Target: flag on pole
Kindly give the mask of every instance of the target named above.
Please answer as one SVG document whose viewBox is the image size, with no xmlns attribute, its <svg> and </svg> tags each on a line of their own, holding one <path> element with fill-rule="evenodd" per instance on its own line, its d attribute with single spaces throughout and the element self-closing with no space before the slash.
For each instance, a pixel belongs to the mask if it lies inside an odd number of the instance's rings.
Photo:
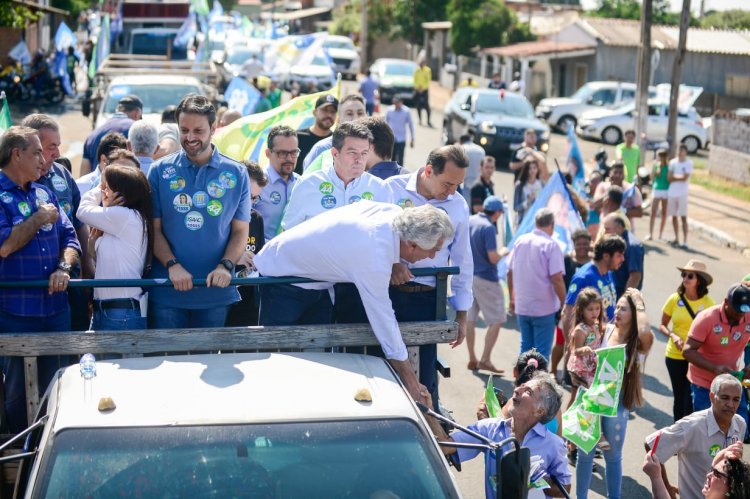
<svg viewBox="0 0 750 499">
<path fill-rule="evenodd" d="M 568 171 L 571 176 L 573 189 L 580 194 L 585 194 L 586 188 L 586 184 L 583 158 L 577 142 L 574 127 L 570 122 L 567 131 L 568 155 L 566 163 Z"/>
<path fill-rule="evenodd" d="M 8 100 L 6 95 L 4 91 L 0 91 L 0 136 L 2 136 L 7 129 L 13 126 L 12 120 L 10 112 Z"/>
<path fill-rule="evenodd" d="M 493 379 L 492 373 L 488 379 L 485 394 L 485 404 L 490 418 L 499 417 L 501 409 L 500 404 L 497 398 L 494 388 Z"/>
<path fill-rule="evenodd" d="M 54 38 L 56 51 L 62 50 L 66 49 L 71 46 L 75 46 L 76 40 L 75 36 L 71 29 L 67 25 L 64 21 L 59 25 Z"/>
<path fill-rule="evenodd" d="M 207 16 L 210 12 L 209 6 L 207 0 L 191 0 L 191 4 L 192 8 L 197 15 Z"/>
<path fill-rule="evenodd" d="M 337 95 L 339 91 L 338 85 L 330 90 L 298 97 L 274 109 L 261 113 L 246 116 L 219 130 L 213 137 L 213 142 L 221 153 L 238 161 L 249 159 L 255 160 L 262 166 L 268 165 L 268 158 L 262 152 L 265 146 L 269 130 L 275 125 L 282 124 L 287 125 L 295 129 L 310 127 L 314 122 L 313 113 L 315 101 L 320 97 L 328 94 Z"/>
<path fill-rule="evenodd" d="M 226 88 L 224 94 L 228 104 L 228 109 L 239 111 L 244 116 L 252 114 L 261 97 L 260 92 L 244 78 L 240 77 L 234 77 Z"/>
<path fill-rule="evenodd" d="M 596 353 L 598 358 L 597 367 L 592 384 L 586 394 L 582 397 L 581 408 L 586 411 L 591 413 L 609 417 L 616 416 L 623 382 L 625 359 L 625 345 L 597 349 Z"/>
</svg>

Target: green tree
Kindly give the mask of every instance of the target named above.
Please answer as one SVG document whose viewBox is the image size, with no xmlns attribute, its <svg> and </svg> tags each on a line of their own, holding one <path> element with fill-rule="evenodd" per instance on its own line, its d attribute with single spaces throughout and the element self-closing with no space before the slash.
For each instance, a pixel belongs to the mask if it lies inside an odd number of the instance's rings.
<svg viewBox="0 0 750 499">
<path fill-rule="evenodd" d="M 402 37 L 414 44 L 422 44 L 424 35 L 424 31 L 422 27 L 422 22 L 441 21 L 446 20 L 448 0 L 393 0 L 391 6 L 392 16 L 392 37 Z M 385 7 L 388 2 L 379 2 L 376 0 L 371 3 L 379 3 Z"/>
<path fill-rule="evenodd" d="M 587 12 L 587 15 L 594 17 L 612 18 L 623 19 L 640 20 L 640 13 L 641 9 L 640 4 L 637 0 L 599 0 L 598 8 Z"/>
<path fill-rule="evenodd" d="M 733 9 L 719 12 L 715 11 L 709 11 L 700 24 L 703 27 L 708 28 L 727 29 L 750 30 L 750 11 L 739 9 Z"/>
<path fill-rule="evenodd" d="M 91 7 L 92 2 L 88 0 L 51 0 L 49 4 L 53 7 L 65 10 L 69 12 L 71 19 L 76 20 L 81 11 Z M 72 29 L 75 29 L 75 26 L 71 26 Z"/>
<path fill-rule="evenodd" d="M 470 55 L 477 46 L 482 48 L 498 46 L 535 39 L 527 25 L 519 23 L 515 13 L 499 0 L 452 0 L 448 5 L 448 18 L 452 23 L 451 34 L 452 48 L 455 53 L 461 55 Z"/>
<path fill-rule="evenodd" d="M 8 1 L 9 2 L 0 2 L 0 27 L 21 28 L 25 27 L 26 25 L 39 19 L 40 15 L 39 14 L 24 6 L 18 4 L 14 4 Z"/>
</svg>

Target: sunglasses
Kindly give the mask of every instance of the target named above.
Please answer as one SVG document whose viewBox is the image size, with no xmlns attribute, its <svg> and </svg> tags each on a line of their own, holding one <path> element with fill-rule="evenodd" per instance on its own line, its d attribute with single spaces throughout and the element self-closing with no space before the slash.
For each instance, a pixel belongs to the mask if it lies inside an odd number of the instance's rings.
<svg viewBox="0 0 750 499">
<path fill-rule="evenodd" d="M 690 280 L 696 278 L 696 274 L 692 273 L 682 272 L 681 275 L 682 279 L 687 278 Z"/>
<path fill-rule="evenodd" d="M 709 476 L 713 476 L 714 478 L 721 479 L 729 479 L 729 476 L 725 473 L 713 467 L 712 467 L 710 473 L 709 471 Z"/>
</svg>

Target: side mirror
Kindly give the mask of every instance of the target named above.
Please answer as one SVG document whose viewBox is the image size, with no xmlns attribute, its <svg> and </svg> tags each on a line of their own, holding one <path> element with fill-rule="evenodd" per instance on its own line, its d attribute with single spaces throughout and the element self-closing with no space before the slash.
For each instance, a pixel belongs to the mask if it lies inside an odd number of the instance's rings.
<svg viewBox="0 0 750 499">
<path fill-rule="evenodd" d="M 501 459 L 496 459 L 496 463 L 497 497 L 505 499 L 527 499 L 528 495 L 528 488 L 530 469 L 530 450 L 527 448 L 521 448 L 517 440 L 512 439 L 515 448 L 504 454 Z M 502 448 L 502 442 L 497 448 Z"/>
<path fill-rule="evenodd" d="M 470 111 L 471 109 L 471 104 L 467 103 L 463 103 L 462 105 L 461 103 L 460 109 L 466 111 Z"/>
</svg>

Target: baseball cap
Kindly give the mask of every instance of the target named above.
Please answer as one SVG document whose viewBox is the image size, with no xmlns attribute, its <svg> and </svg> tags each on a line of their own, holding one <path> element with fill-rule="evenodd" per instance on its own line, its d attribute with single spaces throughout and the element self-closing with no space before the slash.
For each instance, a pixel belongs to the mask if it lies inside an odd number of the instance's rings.
<svg viewBox="0 0 750 499">
<path fill-rule="evenodd" d="M 486 211 L 493 212 L 504 211 L 503 203 L 498 197 L 494 196 L 488 196 L 483 203 L 483 210 Z"/>
<path fill-rule="evenodd" d="M 136 95 L 130 94 L 122 97 L 118 103 L 118 106 L 122 108 L 124 112 L 125 111 L 132 111 L 136 109 L 143 109 L 143 104 L 140 98 Z"/>
<path fill-rule="evenodd" d="M 315 109 L 318 109 L 327 105 L 332 105 L 337 111 L 339 102 L 332 94 L 327 94 L 319 97 L 316 101 L 315 105 Z"/>
<path fill-rule="evenodd" d="M 732 308 L 738 313 L 746 314 L 750 312 L 750 288 L 741 284 L 736 284 L 731 287 L 728 292 L 727 299 Z"/>
</svg>

